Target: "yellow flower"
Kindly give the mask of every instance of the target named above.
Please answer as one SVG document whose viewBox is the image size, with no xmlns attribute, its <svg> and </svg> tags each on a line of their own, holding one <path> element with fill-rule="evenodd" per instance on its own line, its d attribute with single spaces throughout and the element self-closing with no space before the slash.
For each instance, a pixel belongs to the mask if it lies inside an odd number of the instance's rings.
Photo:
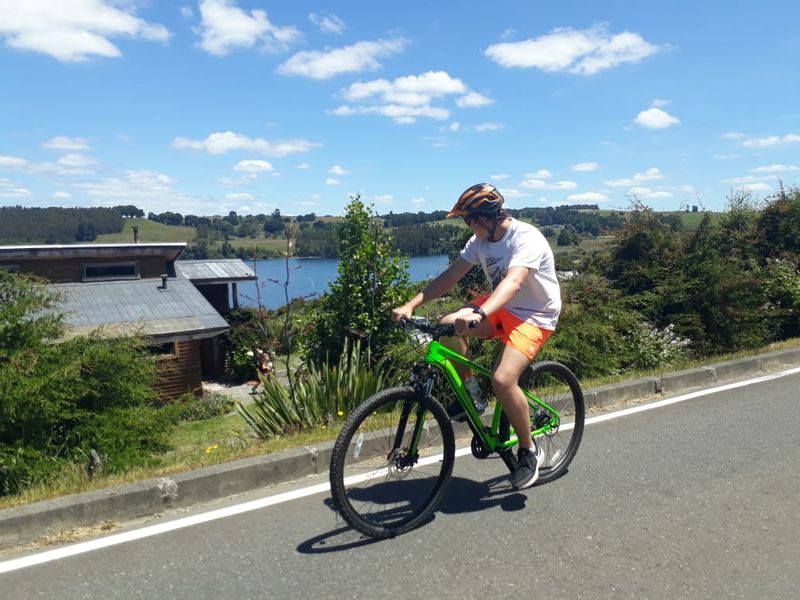
<svg viewBox="0 0 800 600">
<path fill-rule="evenodd" d="M 338 416 L 344 416 L 344 412 L 340 410 L 340 411 L 337 412 Z"/>
<path fill-rule="evenodd" d="M 205 452 L 208 454 L 209 454 L 213 451 L 219 448 L 219 444 L 215 444 L 206 448 Z"/>
</svg>

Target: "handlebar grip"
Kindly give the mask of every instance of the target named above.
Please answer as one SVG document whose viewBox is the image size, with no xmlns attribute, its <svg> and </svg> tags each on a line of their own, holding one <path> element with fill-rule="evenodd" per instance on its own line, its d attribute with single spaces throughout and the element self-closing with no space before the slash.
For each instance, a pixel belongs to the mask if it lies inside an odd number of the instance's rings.
<svg viewBox="0 0 800 600">
<path fill-rule="evenodd" d="M 479 325 L 481 321 L 479 320 L 474 320 L 469 323 L 468 328 L 473 329 L 477 328 Z"/>
</svg>

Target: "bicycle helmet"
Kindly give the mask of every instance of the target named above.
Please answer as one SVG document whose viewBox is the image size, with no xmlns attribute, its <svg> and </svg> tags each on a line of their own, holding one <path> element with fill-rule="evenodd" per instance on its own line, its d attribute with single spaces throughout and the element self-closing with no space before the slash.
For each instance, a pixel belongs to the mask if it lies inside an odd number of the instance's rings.
<svg viewBox="0 0 800 600">
<path fill-rule="evenodd" d="M 504 201 L 502 194 L 498 191 L 496 187 L 488 183 L 480 183 L 472 186 L 463 192 L 452 209 L 447 215 L 447 218 L 460 217 L 465 217 L 475 215 L 479 215 L 494 216 L 498 214 Z"/>
</svg>

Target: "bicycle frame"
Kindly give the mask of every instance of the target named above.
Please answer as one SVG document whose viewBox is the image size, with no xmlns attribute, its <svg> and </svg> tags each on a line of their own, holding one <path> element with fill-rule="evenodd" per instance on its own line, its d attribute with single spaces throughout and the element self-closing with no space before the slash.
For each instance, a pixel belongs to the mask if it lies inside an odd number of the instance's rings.
<svg viewBox="0 0 800 600">
<path fill-rule="evenodd" d="M 496 403 L 490 428 L 484 425 L 461 378 L 455 368 L 453 362 L 467 366 L 477 375 L 491 377 L 492 372 L 458 353 L 444 346 L 436 340 L 432 340 L 424 357 L 425 362 L 440 369 L 451 388 L 455 391 L 457 400 L 465 410 L 470 427 L 475 435 L 479 437 L 487 451 L 492 452 L 510 449 L 518 443 L 518 438 L 512 427 L 507 435 L 500 431 L 502 408 L 499 402 Z M 542 407 L 550 416 L 548 422 L 531 433 L 534 437 L 543 434 L 558 426 L 560 419 L 560 414 L 530 391 L 522 389 L 533 412 Z"/>
</svg>

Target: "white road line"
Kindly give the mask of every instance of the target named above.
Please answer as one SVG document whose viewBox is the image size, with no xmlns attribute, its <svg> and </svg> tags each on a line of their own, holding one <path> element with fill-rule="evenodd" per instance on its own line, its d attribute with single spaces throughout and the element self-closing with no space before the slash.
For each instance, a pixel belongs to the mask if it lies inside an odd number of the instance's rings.
<svg viewBox="0 0 800 600">
<path fill-rule="evenodd" d="M 11 560 L 0 562 L 0 574 L 6 573 L 105 548 L 233 516 L 329 491 L 330 486 L 328 482 L 232 506 L 145 527 L 131 531 L 111 535 Z M 615 419 L 716 393 L 764 382 L 799 373 L 800 367 L 773 374 L 702 390 L 651 403 L 592 417 L 586 420 L 587 425 Z M 469 446 L 456 450 L 456 456 L 468 455 L 471 451 Z"/>
</svg>

